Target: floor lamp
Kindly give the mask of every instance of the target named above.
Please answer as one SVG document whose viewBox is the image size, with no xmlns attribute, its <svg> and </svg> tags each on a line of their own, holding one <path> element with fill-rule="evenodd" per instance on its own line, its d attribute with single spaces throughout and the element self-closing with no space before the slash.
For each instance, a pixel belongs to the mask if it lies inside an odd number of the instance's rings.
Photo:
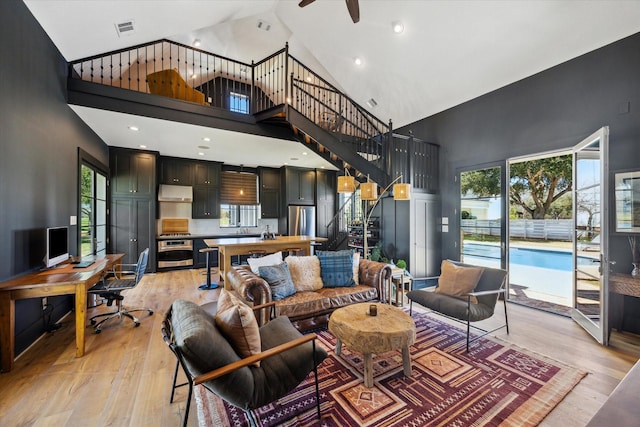
<svg viewBox="0 0 640 427">
<path fill-rule="evenodd" d="M 368 224 L 375 208 L 385 193 L 393 186 L 393 196 L 395 201 L 406 201 L 410 200 L 410 184 L 406 183 L 396 183 L 404 177 L 400 175 L 384 188 L 382 192 L 378 196 L 377 184 L 370 181 L 368 177 L 366 182 L 360 184 L 361 195 L 360 196 L 362 201 L 375 201 L 375 202 L 368 212 L 364 213 L 365 220 L 363 224 L 363 255 L 365 259 L 369 259 L 368 246 Z"/>
</svg>

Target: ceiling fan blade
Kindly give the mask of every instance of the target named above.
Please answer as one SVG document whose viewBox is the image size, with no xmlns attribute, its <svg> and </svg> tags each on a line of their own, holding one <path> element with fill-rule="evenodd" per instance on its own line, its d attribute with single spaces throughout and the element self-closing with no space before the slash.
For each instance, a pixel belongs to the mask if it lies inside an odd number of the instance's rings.
<svg viewBox="0 0 640 427">
<path fill-rule="evenodd" d="M 355 23 L 359 22 L 360 17 L 359 12 L 359 7 L 358 0 L 345 0 L 346 2 L 347 8 L 351 17 L 353 22 Z"/>
<path fill-rule="evenodd" d="M 299 2 L 299 7 L 304 7 L 314 2 L 316 0 L 303 0 Z"/>
</svg>

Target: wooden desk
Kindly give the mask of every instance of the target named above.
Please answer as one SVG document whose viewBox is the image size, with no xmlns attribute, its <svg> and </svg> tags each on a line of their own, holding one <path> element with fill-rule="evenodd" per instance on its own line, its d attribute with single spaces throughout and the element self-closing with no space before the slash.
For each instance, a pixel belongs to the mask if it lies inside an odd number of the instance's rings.
<svg viewBox="0 0 640 427">
<path fill-rule="evenodd" d="M 218 267 L 220 271 L 220 280 L 224 281 L 225 272 L 231 270 L 231 257 L 237 255 L 245 255 L 256 249 L 263 250 L 268 254 L 291 248 L 300 248 L 308 256 L 311 252 L 310 247 L 312 242 L 322 242 L 327 240 L 326 238 L 305 236 L 279 236 L 273 240 L 263 240 L 259 238 L 244 237 L 215 239 L 204 239 L 205 244 L 210 247 L 217 247 L 219 259 Z M 226 284 L 224 288 L 228 289 Z"/>
<path fill-rule="evenodd" d="M 90 267 L 76 269 L 70 264 L 66 264 L 61 267 L 23 275 L 7 281 L 0 283 L 0 336 L 1 366 L 3 372 L 9 372 L 14 367 L 15 329 L 15 300 L 63 295 L 75 295 L 76 347 L 76 357 L 83 357 L 85 350 L 85 330 L 87 299 L 87 290 L 98 282 L 105 271 L 111 269 L 113 265 L 120 263 L 125 254 L 98 255 Z"/>
</svg>

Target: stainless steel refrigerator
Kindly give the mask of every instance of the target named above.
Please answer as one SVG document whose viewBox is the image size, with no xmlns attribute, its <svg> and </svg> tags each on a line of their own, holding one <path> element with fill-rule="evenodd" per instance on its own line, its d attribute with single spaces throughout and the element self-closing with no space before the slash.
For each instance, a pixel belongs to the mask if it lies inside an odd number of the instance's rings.
<svg viewBox="0 0 640 427">
<path fill-rule="evenodd" d="M 289 205 L 288 210 L 288 235 L 292 236 L 297 235 L 304 235 L 314 237 L 316 237 L 316 214 L 314 206 L 305 206 Z"/>
</svg>

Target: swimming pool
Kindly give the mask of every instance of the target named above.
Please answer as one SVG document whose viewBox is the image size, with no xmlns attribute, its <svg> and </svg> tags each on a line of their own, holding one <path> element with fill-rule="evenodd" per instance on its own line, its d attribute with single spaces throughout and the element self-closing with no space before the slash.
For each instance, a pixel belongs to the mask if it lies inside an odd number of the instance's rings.
<svg viewBox="0 0 640 427">
<path fill-rule="evenodd" d="M 529 248 L 510 247 L 509 254 L 510 263 L 514 264 L 566 271 L 572 271 L 572 252 Z M 495 245 L 490 245 L 470 243 L 465 242 L 463 253 L 466 256 L 475 256 L 485 258 L 489 258 L 500 259 L 500 247 Z M 593 258 L 578 256 L 578 265 L 593 265 Z"/>
</svg>

